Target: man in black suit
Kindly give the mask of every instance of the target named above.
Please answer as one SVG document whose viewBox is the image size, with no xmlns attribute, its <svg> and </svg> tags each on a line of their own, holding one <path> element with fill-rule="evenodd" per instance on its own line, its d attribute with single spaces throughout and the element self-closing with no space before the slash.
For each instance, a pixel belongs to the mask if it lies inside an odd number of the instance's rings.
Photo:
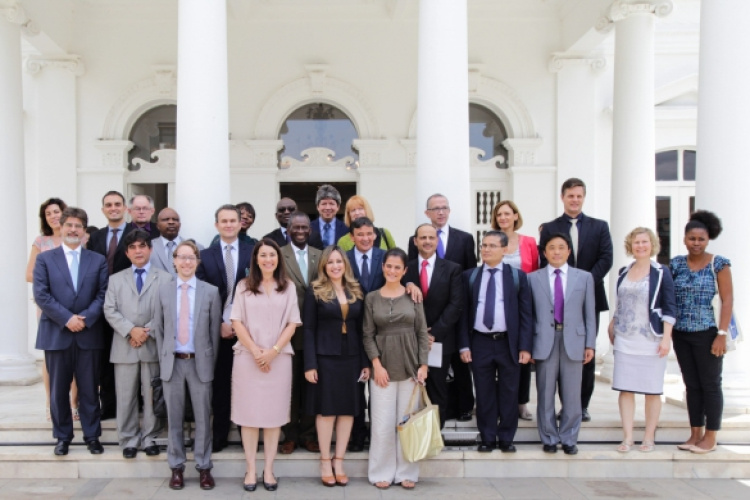
<svg viewBox="0 0 750 500">
<path fill-rule="evenodd" d="M 296 202 L 290 198 L 284 197 L 277 202 L 276 208 L 275 217 L 280 227 L 262 237 L 274 240 L 280 247 L 282 247 L 291 242 L 291 237 L 287 231 L 287 227 L 292 213 L 297 210 Z"/>
<path fill-rule="evenodd" d="M 437 193 L 427 199 L 425 214 L 439 233 L 436 252 L 437 256 L 456 263 L 460 266 L 462 270 L 477 268 L 474 239 L 469 233 L 449 226 L 450 207 L 448 199 L 444 195 Z M 458 352 L 454 352 L 450 362 L 454 377 L 453 381 L 449 386 L 449 397 L 446 418 L 461 421 L 470 421 L 475 402 L 471 371 L 465 363 L 461 362 Z M 419 254 L 412 238 L 410 238 L 408 255 L 410 260 L 415 260 Z"/>
<path fill-rule="evenodd" d="M 436 254 L 437 244 L 437 230 L 430 224 L 425 223 L 417 227 L 414 238 L 420 256 L 408 263 L 404 281 L 419 284 L 423 295 L 423 306 L 432 348 L 437 343 L 442 345 L 442 363 L 440 367 L 430 366 L 427 382 L 427 390 L 431 400 L 440 408 L 441 428 L 445 425 L 448 398 L 448 390 L 447 377 L 452 355 L 456 350 L 457 324 L 461 314 L 463 298 L 461 284 L 461 266 L 446 259 L 438 259 Z"/>
<path fill-rule="evenodd" d="M 504 252 L 508 242 L 507 234 L 499 231 L 488 231 L 483 238 L 481 248 L 483 265 L 476 269 L 463 272 L 463 291 L 466 306 L 462 312 L 459 324 L 459 349 L 462 362 L 471 363 L 477 395 L 477 425 L 481 437 L 480 452 L 490 452 L 497 446 L 503 452 L 516 452 L 513 442 L 518 425 L 518 394 L 521 365 L 529 362 L 532 348 L 532 296 L 525 273 L 502 263 Z"/>
<path fill-rule="evenodd" d="M 87 246 L 91 250 L 105 257 L 107 262 L 108 275 L 112 275 L 131 266 L 130 261 L 125 254 L 126 249 L 122 238 L 135 228 L 134 224 L 125 222 L 126 205 L 124 196 L 116 191 L 109 191 L 102 198 L 102 211 L 108 221 L 107 227 L 100 229 L 92 234 Z M 116 414 L 116 403 L 114 366 L 109 360 L 113 336 L 113 330 L 108 323 L 104 320 L 103 327 L 104 346 L 102 350 L 99 365 L 101 416 L 103 420 L 115 418 Z"/>
<path fill-rule="evenodd" d="M 141 194 L 132 196 L 129 203 L 128 208 L 132 223 L 138 228 L 143 230 L 149 233 L 151 239 L 159 237 L 160 233 L 155 223 L 151 223 L 155 212 L 154 200 L 150 196 Z"/>
<path fill-rule="evenodd" d="M 231 326 L 230 317 L 234 293 L 237 283 L 246 276 L 254 246 L 240 241 L 238 235 L 241 227 L 240 210 L 230 204 L 219 207 L 215 213 L 215 226 L 220 236 L 220 242 L 200 252 L 200 262 L 196 271 L 197 278 L 218 287 L 223 309 L 223 319 L 215 372 L 213 382 L 213 451 L 218 452 L 226 447 L 230 425 L 231 407 L 231 384 L 233 360 L 233 346 L 236 341 L 236 336 Z"/>
<path fill-rule="evenodd" d="M 609 310 L 603 279 L 613 265 L 613 245 L 607 222 L 584 215 L 582 209 L 586 194 L 585 182 L 577 178 L 570 178 L 562 184 L 561 197 L 564 207 L 564 214 L 556 219 L 544 224 L 540 236 L 540 245 L 541 267 L 547 266 L 547 262 L 543 252 L 550 237 L 556 233 L 570 234 L 573 246 L 568 261 L 569 266 L 589 272 L 593 275 L 595 287 L 596 333 L 599 329 L 599 312 Z M 582 421 L 586 422 L 591 420 L 588 408 L 593 392 L 595 380 L 595 361 L 583 365 L 582 387 L 581 391 Z"/>
<path fill-rule="evenodd" d="M 339 239 L 349 232 L 349 230 L 345 223 L 335 217 L 341 205 L 341 196 L 336 188 L 328 184 L 324 184 L 317 190 L 315 202 L 319 217 L 311 221 L 311 235 L 309 243 L 312 246 L 322 250 L 326 247 L 337 243 Z"/>
</svg>

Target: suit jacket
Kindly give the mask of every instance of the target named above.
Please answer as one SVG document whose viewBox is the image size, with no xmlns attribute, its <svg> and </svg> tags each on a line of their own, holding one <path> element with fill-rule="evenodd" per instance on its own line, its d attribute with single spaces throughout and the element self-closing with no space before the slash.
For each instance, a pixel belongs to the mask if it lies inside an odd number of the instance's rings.
<svg viewBox="0 0 750 500">
<path fill-rule="evenodd" d="M 674 325 L 676 321 L 677 311 L 676 298 L 673 280 L 668 268 L 652 260 L 649 275 L 649 314 L 651 330 L 653 334 L 659 337 L 663 336 L 663 322 L 667 322 Z M 617 282 L 617 289 L 619 290 L 620 285 L 634 263 L 632 263 L 621 270 Z"/>
<path fill-rule="evenodd" d="M 346 320 L 343 319 L 341 307 L 338 301 L 328 302 L 317 300 L 311 287 L 306 293 L 303 315 L 304 343 L 304 370 L 318 369 L 317 355 L 332 356 L 342 355 L 342 342 L 346 342 L 347 351 L 350 355 L 359 353 L 361 368 L 370 367 L 369 360 L 364 350 L 362 327 L 362 322 L 364 311 L 364 300 L 358 300 L 350 305 Z M 342 335 L 342 324 L 346 325 L 347 335 Z"/>
<path fill-rule="evenodd" d="M 74 288 L 63 246 L 38 254 L 33 273 L 33 293 L 35 301 L 42 312 L 39 322 L 35 348 L 42 350 L 63 350 L 69 348 L 75 341 L 80 349 L 102 349 L 104 345 L 102 311 L 107 285 L 108 274 L 106 259 L 94 252 L 81 248 L 79 266 L 77 290 Z M 84 317 L 85 327 L 82 331 L 75 333 L 70 331 L 65 325 L 75 313 Z"/>
<path fill-rule="evenodd" d="M 346 252 L 350 262 L 354 276 L 359 282 L 365 295 L 370 292 L 381 288 L 385 283 L 382 268 L 383 258 L 386 252 L 378 248 L 373 248 L 371 262 L 369 262 L 369 279 L 367 283 L 363 282 L 361 278 L 359 269 L 357 265 L 355 254 L 355 248 Z"/>
<path fill-rule="evenodd" d="M 532 298 L 526 274 L 518 270 L 518 293 L 516 290 L 510 266 L 503 264 L 502 273 L 503 285 L 504 309 L 510 349 L 513 354 L 522 351 L 532 352 Z M 473 334 L 482 275 L 485 266 L 481 265 L 477 273 L 474 283 L 470 285 L 472 270 L 465 270 L 462 275 L 462 287 L 466 306 L 463 310 L 459 322 L 459 349 L 471 347 L 470 339 Z M 518 364 L 518 356 L 513 356 L 513 363 Z"/>
<path fill-rule="evenodd" d="M 149 222 L 149 230 L 143 229 L 145 231 L 149 233 L 152 240 L 156 238 L 160 237 L 160 231 L 159 231 L 155 222 L 151 222 L 150 224 Z M 130 223 L 133 227 L 133 229 L 136 229 L 137 227 L 134 223 Z"/>
<path fill-rule="evenodd" d="M 141 347 L 135 348 L 130 345 L 130 331 L 136 326 L 150 328 L 158 301 L 158 287 L 173 280 L 170 274 L 151 265 L 140 295 L 137 290 L 132 267 L 119 272 L 110 277 L 103 307 L 105 318 L 114 331 L 112 345 L 110 353 L 110 362 L 117 363 L 158 362 L 157 348 L 153 332 L 149 332 L 149 337 Z"/>
<path fill-rule="evenodd" d="M 318 265 L 322 252 L 319 250 L 308 245 L 308 252 L 307 281 L 304 280 L 297 261 L 297 256 L 295 253 L 298 248 L 292 244 L 281 247 L 281 253 L 286 266 L 288 276 L 296 288 L 298 303 L 301 315 L 303 311 L 306 292 L 310 283 L 318 277 Z M 292 346 L 296 352 L 305 348 L 303 328 L 300 324 L 297 328 L 291 340 Z"/>
<path fill-rule="evenodd" d="M 320 231 L 319 220 L 321 218 L 317 218 L 311 221 L 311 235 L 308 244 L 322 250 L 324 247 Z M 334 245 L 343 236 L 349 232 L 348 226 L 342 221 L 335 217 L 333 224 L 335 228 Z"/>
<path fill-rule="evenodd" d="M 197 280 L 193 313 L 195 357 L 195 363 L 197 374 L 201 382 L 207 383 L 213 381 L 215 364 L 219 347 L 220 331 L 222 320 L 222 302 L 216 287 L 203 281 Z M 163 381 L 170 381 L 173 372 L 175 345 L 175 337 L 178 325 L 177 308 L 177 284 L 174 280 L 161 285 L 158 290 L 158 300 L 152 325 L 152 331 L 156 339 L 160 366 L 160 376 Z"/>
<path fill-rule="evenodd" d="M 282 228 L 278 228 L 273 231 L 263 236 L 263 238 L 267 238 L 271 239 L 277 243 L 281 247 L 287 246 L 287 242 L 281 229 Z M 322 241 L 319 232 L 311 235 L 308 241 L 308 245 L 316 249 L 321 250 L 323 249 Z"/>
<path fill-rule="evenodd" d="M 475 250 L 475 243 L 473 237 L 469 233 L 455 228 L 449 225 L 448 236 L 448 243 L 445 251 L 444 258 L 458 264 L 462 270 L 471 269 L 477 267 L 477 262 Z M 418 258 L 418 251 L 413 241 L 413 237 L 409 239 L 408 250 L 408 255 L 410 261 Z"/>
<path fill-rule="evenodd" d="M 213 245 L 200 252 L 201 261 L 196 270 L 196 275 L 198 279 L 204 281 L 217 287 L 219 292 L 222 304 L 225 304 L 228 296 L 226 274 L 226 269 L 224 263 L 222 245 Z M 236 271 L 234 289 L 228 292 L 234 294 L 237 284 L 247 275 L 254 246 L 240 241 L 238 249 L 238 261 L 234 263 Z"/>
<path fill-rule="evenodd" d="M 152 251 L 150 261 L 151 266 L 160 269 L 169 273 L 173 277 L 178 276 L 172 264 L 171 266 L 167 257 L 165 245 L 161 237 L 158 237 L 152 240 Z M 196 243 L 199 250 L 203 250 L 205 248 L 200 244 Z"/>
<path fill-rule="evenodd" d="M 572 360 L 583 361 L 586 348 L 596 349 L 596 317 L 593 278 L 590 273 L 569 266 L 564 296 L 563 343 L 568 357 Z M 540 360 L 549 359 L 555 339 L 554 298 L 550 288 L 549 269 L 543 268 L 528 275 L 533 301 L 533 315 L 534 321 L 532 358 Z"/>
<path fill-rule="evenodd" d="M 609 310 L 603 279 L 613 265 L 613 247 L 608 224 L 602 220 L 586 216 L 582 212 L 579 216 L 578 229 L 578 251 L 576 257 L 572 251 L 568 261 L 569 266 L 578 268 L 591 273 L 594 281 L 595 287 L 596 312 Z M 567 216 L 563 215 L 554 220 L 544 224 L 540 236 L 539 252 L 541 261 L 541 267 L 545 267 L 547 263 L 544 253 L 544 249 L 549 239 L 551 234 L 558 233 L 569 234 L 571 225 Z"/>
<path fill-rule="evenodd" d="M 430 335 L 435 336 L 435 341 L 443 344 L 443 355 L 452 354 L 456 349 L 457 328 L 463 306 L 464 297 L 462 292 L 461 269 L 459 265 L 448 260 L 436 258 L 435 264 L 429 286 L 428 293 L 424 296 L 423 305 L 427 326 L 431 328 Z M 403 281 L 413 283 L 419 287 L 420 281 L 420 276 L 419 260 L 409 261 Z"/>
<path fill-rule="evenodd" d="M 122 233 L 117 235 L 118 239 L 118 243 L 114 259 L 113 274 L 123 270 L 131 266 L 131 263 L 125 254 L 126 249 L 123 243 L 124 236 L 134 229 L 135 225 L 131 223 L 127 223 Z M 107 243 L 108 226 L 105 226 L 92 234 L 89 240 L 87 248 L 105 257 L 105 262 L 108 250 Z"/>
</svg>

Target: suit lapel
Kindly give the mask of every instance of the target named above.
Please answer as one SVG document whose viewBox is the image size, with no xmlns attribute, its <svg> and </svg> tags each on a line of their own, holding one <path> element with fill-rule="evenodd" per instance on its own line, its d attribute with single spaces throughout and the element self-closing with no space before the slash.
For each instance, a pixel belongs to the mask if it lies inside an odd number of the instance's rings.
<svg viewBox="0 0 750 500">
<path fill-rule="evenodd" d="M 373 248 L 370 270 L 369 278 L 370 282 L 368 285 L 368 290 L 373 291 L 372 288 L 377 271 L 378 272 L 383 272 L 381 270 L 383 262 L 382 263 L 383 252 L 377 252 L 375 248 Z"/>
<path fill-rule="evenodd" d="M 59 268 L 61 273 L 65 278 L 66 283 L 70 286 L 71 289 L 75 291 L 70 271 L 65 253 L 64 247 L 61 246 L 54 250 L 54 259 L 56 263 Z M 79 277 L 81 276 L 81 272 L 80 261 L 79 264 Z"/>
<path fill-rule="evenodd" d="M 579 235 L 578 242 L 578 247 L 575 251 L 576 255 L 576 260 L 580 259 L 579 249 L 587 248 L 587 239 L 590 233 L 590 224 L 585 216 L 579 215 L 578 231 Z"/>
<path fill-rule="evenodd" d="M 545 295 L 549 300 L 550 304 L 554 306 L 554 298 L 552 295 L 549 284 L 549 275 L 545 268 L 545 273 L 539 273 L 536 277 L 540 282 L 541 287 Z M 572 268 L 569 266 L 569 273 Z"/>
<path fill-rule="evenodd" d="M 194 316 L 193 320 L 194 330 L 194 338 L 197 338 L 197 331 L 199 330 L 196 326 L 200 324 L 200 312 L 201 310 L 200 305 L 202 300 L 205 293 L 205 284 L 201 280 L 197 280 L 196 285 L 196 291 L 193 310 Z"/>
<path fill-rule="evenodd" d="M 570 297 L 572 292 L 576 287 L 580 275 L 576 272 L 574 268 L 569 267 L 568 272 L 568 276 L 564 294 L 565 298 L 566 305 Z"/>
<path fill-rule="evenodd" d="M 287 267 L 294 280 L 300 283 L 304 284 L 306 280 L 304 280 L 296 258 L 295 259 L 296 248 L 290 244 L 282 248 L 282 253 L 286 261 Z"/>
<path fill-rule="evenodd" d="M 156 268 L 151 267 L 148 272 L 147 277 L 142 289 L 141 294 L 145 294 L 146 292 L 156 279 L 158 274 L 159 270 L 155 269 Z M 129 281 L 134 282 L 134 279 Z M 136 291 L 137 293 L 137 288 Z"/>
<path fill-rule="evenodd" d="M 471 328 L 473 328 L 476 321 L 476 315 L 478 304 L 482 277 L 485 266 L 484 264 L 480 266 L 473 284 L 473 287 L 471 291 L 472 295 L 473 303 L 472 301 L 473 306 L 471 309 L 473 318 L 472 316 Z"/>
<path fill-rule="evenodd" d="M 314 255 L 311 251 L 310 252 L 311 248 L 308 244 L 308 274 L 306 282 L 308 284 L 310 283 L 315 275 L 317 269 L 318 263 L 318 255 Z"/>
</svg>

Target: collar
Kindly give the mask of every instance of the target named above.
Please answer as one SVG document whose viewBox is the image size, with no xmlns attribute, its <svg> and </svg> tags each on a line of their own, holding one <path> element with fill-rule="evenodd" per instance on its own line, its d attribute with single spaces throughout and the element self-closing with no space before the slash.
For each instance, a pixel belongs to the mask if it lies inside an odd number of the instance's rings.
<svg viewBox="0 0 750 500">
<path fill-rule="evenodd" d="M 501 260 L 500 263 L 498 265 L 493 267 L 486 264 L 484 264 L 484 271 L 488 271 L 490 269 L 498 269 L 502 274 L 503 267 L 503 263 Z"/>
<path fill-rule="evenodd" d="M 119 235 L 122 235 L 127 224 L 123 218 L 123 222 L 119 226 L 115 227 L 107 226 L 108 227 L 108 231 L 111 232 L 115 229 L 119 230 Z"/>
<path fill-rule="evenodd" d="M 361 259 L 363 255 L 367 255 L 368 259 L 368 260 L 372 261 L 373 248 L 370 248 L 367 252 L 363 253 L 358 250 L 356 245 L 354 249 L 355 255 L 358 259 Z"/>
<path fill-rule="evenodd" d="M 435 264 L 437 256 L 436 253 L 432 253 L 434 254 L 430 257 L 431 258 L 425 259 L 420 255 L 418 256 L 418 260 L 419 270 L 421 270 L 422 264 L 425 261 L 427 261 L 429 266 L 433 269 L 434 269 Z"/>
<path fill-rule="evenodd" d="M 239 243 L 239 239 L 237 238 L 232 242 L 228 243 L 221 239 L 220 240 L 220 249 L 224 252 L 227 245 L 231 246 L 233 250 L 238 251 Z"/>
<path fill-rule="evenodd" d="M 138 226 L 136 223 L 132 223 L 134 224 L 136 228 L 146 231 L 150 233 L 151 231 L 151 224 L 149 221 L 142 226 Z"/>
<path fill-rule="evenodd" d="M 185 281 L 184 281 L 178 276 L 176 280 L 175 280 L 178 291 L 183 283 L 188 283 L 189 287 L 195 289 L 197 284 L 197 279 L 195 275 L 193 275 L 189 280 Z"/>
<path fill-rule="evenodd" d="M 569 266 L 566 261 L 566 263 L 559 267 L 562 275 L 567 275 L 568 273 Z M 548 271 L 548 276 L 552 276 L 557 268 L 553 267 L 555 266 L 548 265 L 547 267 Z"/>
<path fill-rule="evenodd" d="M 583 212 L 580 212 L 577 217 L 572 217 L 565 213 L 563 214 L 563 218 L 567 221 L 569 222 L 574 219 L 580 222 L 586 218 L 586 217 Z"/>
<path fill-rule="evenodd" d="M 304 248 L 300 248 L 293 243 L 291 243 L 291 246 L 295 254 L 295 255 L 299 255 L 298 253 L 299 251 L 303 251 L 306 255 L 308 252 L 308 246 L 309 245 L 305 244 Z"/>
<path fill-rule="evenodd" d="M 82 248 L 80 244 L 75 249 L 70 247 L 66 244 L 62 242 L 62 248 L 63 246 L 65 256 L 66 254 L 67 256 L 70 251 L 75 252 L 79 254 L 81 253 L 81 248 Z"/>
<path fill-rule="evenodd" d="M 448 223 L 447 223 L 441 228 L 436 228 L 437 231 L 441 231 L 443 235 L 448 233 L 450 228 Z"/>
<path fill-rule="evenodd" d="M 131 268 L 134 274 L 137 269 L 142 269 L 144 270 L 146 274 L 148 274 L 151 266 L 150 265 L 150 260 L 149 262 L 148 262 L 141 268 L 137 268 L 136 266 L 132 265 Z"/>
</svg>

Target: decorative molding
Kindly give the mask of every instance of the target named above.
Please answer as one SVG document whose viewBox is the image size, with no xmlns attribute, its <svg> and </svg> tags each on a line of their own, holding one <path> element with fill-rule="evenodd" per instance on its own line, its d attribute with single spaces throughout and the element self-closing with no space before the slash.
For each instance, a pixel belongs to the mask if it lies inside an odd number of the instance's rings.
<svg viewBox="0 0 750 500">
<path fill-rule="evenodd" d="M 175 169 L 176 163 L 176 150 L 172 149 L 163 149 L 161 150 L 157 150 L 151 153 L 150 157 L 156 161 L 150 162 L 141 158 L 134 158 L 131 163 L 136 167 L 135 170 L 141 170 L 144 166 L 149 169 Z"/>
<path fill-rule="evenodd" d="M 576 66 L 589 66 L 592 71 L 599 72 L 605 69 L 607 64 L 605 56 L 599 55 L 591 55 L 587 56 L 573 55 L 562 53 L 553 53 L 548 65 L 548 68 L 551 73 L 558 73 L 567 67 Z"/>
<path fill-rule="evenodd" d="M 285 156 L 281 158 L 280 169 L 286 170 L 297 167 L 303 167 L 307 168 L 312 167 L 344 167 L 348 170 L 356 169 L 356 167 L 353 156 L 349 156 L 339 159 L 334 159 L 335 155 L 334 151 L 330 149 L 321 147 L 304 149 L 301 153 L 303 160 L 298 160 L 290 156 Z"/>
<path fill-rule="evenodd" d="M 0 16 L 4 17 L 6 21 L 20 26 L 22 34 L 28 37 L 32 37 L 38 35 L 41 31 L 34 21 L 29 18 L 27 13 L 19 3 L 15 2 L 11 2 L 10 4 L 0 5 Z"/>
<path fill-rule="evenodd" d="M 497 155 L 486 159 L 487 154 L 484 150 L 474 147 L 469 147 L 469 153 L 470 159 L 469 163 L 470 167 L 488 167 L 499 168 L 499 166 L 505 162 L 505 157 L 502 155 Z"/>
<path fill-rule="evenodd" d="M 100 140 L 95 142 L 94 147 L 100 151 L 101 157 L 100 165 L 104 170 L 111 171 L 126 171 L 128 162 L 128 153 L 134 146 L 133 142 L 125 140 Z"/>
<path fill-rule="evenodd" d="M 673 10 L 674 6 L 672 0 L 649 0 L 645 1 L 639 0 L 632 1 L 622 0 L 615 0 L 610 6 L 605 14 L 598 19 L 595 26 L 596 30 L 602 33 L 610 32 L 616 22 L 623 20 L 634 14 L 653 14 L 659 17 L 667 17 Z"/>
<path fill-rule="evenodd" d="M 303 66 L 307 72 L 310 84 L 311 91 L 314 93 L 322 93 L 325 87 L 325 83 L 328 65 L 322 64 L 311 64 Z"/>
<path fill-rule="evenodd" d="M 417 139 L 403 139 L 399 141 L 402 146 L 406 152 L 406 164 L 411 167 L 416 167 L 417 163 Z"/>
<path fill-rule="evenodd" d="M 279 168 L 279 163 L 278 154 L 284 146 L 282 140 L 246 140 L 242 143 L 251 150 L 250 168 L 271 168 L 275 170 Z"/>
<path fill-rule="evenodd" d="M 85 66 L 82 57 L 77 55 L 68 55 L 64 56 L 29 56 L 25 59 L 24 66 L 27 72 L 32 75 L 38 75 L 44 68 L 48 67 L 57 68 L 69 71 L 76 76 L 82 76 L 85 72 Z"/>
<path fill-rule="evenodd" d="M 358 164 L 357 168 L 361 168 L 365 167 L 370 168 L 382 166 L 382 153 L 389 147 L 390 142 L 386 140 L 378 140 L 356 139 L 353 142 L 353 148 L 358 151 L 359 159 L 356 163 Z"/>
<path fill-rule="evenodd" d="M 508 164 L 510 168 L 517 166 L 530 166 L 535 164 L 535 153 L 541 146 L 543 142 L 541 138 L 511 138 L 505 140 L 502 144 L 508 149 L 509 155 Z"/>
</svg>

